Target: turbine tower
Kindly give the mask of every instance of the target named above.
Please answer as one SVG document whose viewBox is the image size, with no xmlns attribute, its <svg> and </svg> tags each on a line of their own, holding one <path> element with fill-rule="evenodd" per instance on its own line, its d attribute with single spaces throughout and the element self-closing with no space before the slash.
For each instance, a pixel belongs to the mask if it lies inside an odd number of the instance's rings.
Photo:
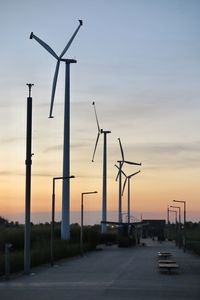
<svg viewBox="0 0 200 300">
<path fill-rule="evenodd" d="M 122 167 L 124 163 L 128 164 L 129 165 L 137 165 L 141 166 L 141 163 L 137 163 L 125 160 L 124 155 L 124 154 L 120 138 L 118 138 L 119 143 L 121 152 L 122 160 L 119 160 L 117 161 L 119 165 L 117 168 L 119 169 L 116 179 L 116 181 L 117 181 L 119 177 L 119 193 L 118 198 L 119 196 L 118 206 L 119 204 L 118 213 L 118 222 L 121 223 L 122 223 Z"/>
<path fill-rule="evenodd" d="M 98 132 L 97 135 L 95 146 L 92 159 L 92 162 L 94 162 L 94 159 L 98 143 L 100 135 L 101 134 L 105 135 L 104 136 L 103 157 L 103 178 L 102 197 L 102 221 L 105 222 L 107 221 L 107 134 L 111 133 L 111 131 L 106 131 L 102 129 L 100 129 L 100 127 L 99 123 L 95 106 L 95 102 L 93 102 L 92 105 L 93 105 L 96 119 Z M 101 226 L 101 233 L 105 233 L 107 230 L 106 223 L 102 223 Z"/>
<path fill-rule="evenodd" d="M 79 24 L 77 28 L 71 37 L 66 46 L 60 55 L 58 56 L 51 47 L 31 32 L 30 39 L 34 39 L 42 46 L 57 60 L 53 81 L 51 97 L 50 109 L 49 118 L 53 118 L 53 109 L 55 94 L 58 75 L 60 65 L 60 61 L 65 63 L 65 97 L 64 104 L 65 102 L 64 113 L 64 130 L 63 153 L 63 177 L 70 177 L 70 64 L 78 62 L 73 59 L 67 59 L 63 57 L 71 45 L 74 39 L 80 28 L 83 24 L 82 20 L 79 20 Z M 61 239 L 66 240 L 70 239 L 70 180 L 65 180 L 67 181 L 63 181 L 62 192 L 62 213 L 61 234 Z"/>
<path fill-rule="evenodd" d="M 122 191 L 122 196 L 123 196 L 127 181 L 128 183 L 128 195 L 127 200 L 128 198 L 127 212 L 128 220 L 128 224 L 130 224 L 130 184 L 131 178 L 141 172 L 140 171 L 140 170 L 128 176 L 121 170 L 123 174 L 126 178 L 124 182 L 123 188 Z"/>
</svg>

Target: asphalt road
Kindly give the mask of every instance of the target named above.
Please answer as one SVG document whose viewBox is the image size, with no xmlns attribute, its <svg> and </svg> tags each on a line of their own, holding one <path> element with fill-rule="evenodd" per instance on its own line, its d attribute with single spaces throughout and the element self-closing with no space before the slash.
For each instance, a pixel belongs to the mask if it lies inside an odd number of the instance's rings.
<svg viewBox="0 0 200 300">
<path fill-rule="evenodd" d="M 16 276 L 8 282 L 4 281 L 0 281 L 0 300 L 58 300 L 63 299 L 78 300 L 111 300 L 132 299 L 141 300 L 145 299 L 152 300 L 177 299 L 186 300 L 200 299 L 200 258 L 177 248 L 170 242 L 164 242 L 161 244 L 156 241 L 146 240 L 146 246 L 130 248 L 119 248 L 115 246 L 106 247 L 101 251 L 97 251 L 85 254 L 85 256 L 62 261 L 52 268 L 48 266 L 45 266 L 32 270 L 36 274 L 27 276 L 23 275 Z M 160 272 L 158 268 L 157 255 L 157 251 L 170 251 L 177 262 L 180 266 L 180 270 L 174 271 L 170 274 L 167 272 Z"/>
</svg>

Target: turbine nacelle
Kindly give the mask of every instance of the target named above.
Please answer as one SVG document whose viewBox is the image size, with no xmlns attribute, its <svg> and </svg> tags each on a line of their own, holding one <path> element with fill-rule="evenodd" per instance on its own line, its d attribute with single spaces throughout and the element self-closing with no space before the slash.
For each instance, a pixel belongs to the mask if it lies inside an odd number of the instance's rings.
<svg viewBox="0 0 200 300">
<path fill-rule="evenodd" d="M 106 131 L 102 129 L 101 130 L 101 134 L 106 133 L 104 134 L 108 134 L 112 132 L 110 131 Z"/>
</svg>

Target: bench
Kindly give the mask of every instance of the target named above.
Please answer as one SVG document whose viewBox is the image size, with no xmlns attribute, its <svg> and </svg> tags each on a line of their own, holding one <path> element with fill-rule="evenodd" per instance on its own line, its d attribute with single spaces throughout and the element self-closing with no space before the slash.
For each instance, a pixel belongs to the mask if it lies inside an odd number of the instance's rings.
<svg viewBox="0 0 200 300">
<path fill-rule="evenodd" d="M 167 258 L 172 256 L 172 254 L 168 252 L 158 252 L 158 257 L 161 258 Z"/>
<path fill-rule="evenodd" d="M 164 262 L 158 264 L 160 269 L 160 270 L 167 269 L 170 274 L 171 272 L 171 270 L 174 269 L 178 269 L 179 267 L 179 266 L 176 262 L 170 263 L 162 263 Z"/>
<path fill-rule="evenodd" d="M 173 260 L 169 260 L 165 259 L 166 260 L 158 260 L 158 263 L 163 263 L 170 264 L 171 263 L 172 264 L 177 262 Z"/>
</svg>

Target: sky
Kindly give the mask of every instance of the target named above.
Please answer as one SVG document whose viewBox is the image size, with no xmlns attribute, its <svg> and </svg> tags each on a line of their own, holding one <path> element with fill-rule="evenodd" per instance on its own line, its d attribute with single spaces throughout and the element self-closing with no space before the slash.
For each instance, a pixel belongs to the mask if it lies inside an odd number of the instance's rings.
<svg viewBox="0 0 200 300">
<path fill-rule="evenodd" d="M 61 53 L 78 24 L 80 18 L 84 23 L 65 57 L 78 60 L 76 64 L 71 65 L 71 174 L 77 177 L 71 181 L 71 216 L 73 221 L 79 218 L 81 192 L 97 190 L 98 195 L 88 196 L 85 202 L 86 222 L 100 222 L 102 187 L 102 172 L 103 140 L 101 135 L 94 163 L 91 162 L 97 130 L 92 101 L 96 101 L 96 107 L 101 128 L 112 131 L 108 138 L 108 197 L 107 204 L 110 218 L 117 221 L 118 197 L 118 184 L 115 180 L 117 171 L 114 165 L 121 157 L 117 137 L 121 138 L 126 160 L 142 162 L 142 167 L 125 167 L 124 171 L 128 174 L 141 170 L 131 181 L 131 205 L 132 215 L 137 218 L 166 218 L 167 205 L 172 205 L 172 199 L 187 201 L 187 219 L 199 222 L 200 201 L 199 177 L 200 171 L 200 138 L 199 134 L 200 122 L 200 84 L 200 2 L 193 0 L 120 0 L 99 1 L 95 0 L 52 1 L 48 0 L 0 0 L 0 37 L 1 41 L 0 76 L 0 214 L 10 219 L 24 221 L 25 187 L 26 99 L 28 95 L 27 83 L 35 83 L 32 90 L 33 104 L 33 132 L 32 197 L 31 201 L 32 221 L 50 221 L 52 182 L 53 177 L 62 175 L 63 115 L 64 91 L 64 65 L 60 69 L 54 107 L 54 119 L 48 118 L 53 76 L 56 60 L 35 41 L 28 39 L 32 31 L 53 48 L 56 53 Z M 61 205 L 61 182 L 56 184 L 56 203 L 57 217 L 59 220 Z M 123 199 L 123 213 L 127 210 L 126 190 Z"/>
</svg>

